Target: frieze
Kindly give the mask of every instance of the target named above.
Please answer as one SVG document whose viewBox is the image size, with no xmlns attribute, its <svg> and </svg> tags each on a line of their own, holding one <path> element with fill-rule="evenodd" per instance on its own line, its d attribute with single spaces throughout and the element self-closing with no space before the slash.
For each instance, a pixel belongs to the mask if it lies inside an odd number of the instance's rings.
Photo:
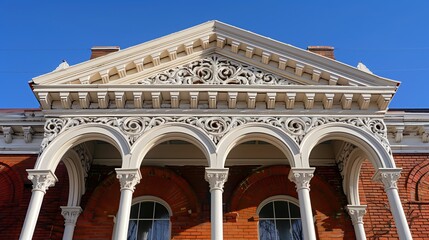
<svg viewBox="0 0 429 240">
<path fill-rule="evenodd" d="M 222 85 L 232 84 L 249 85 L 297 85 L 298 83 L 264 71 L 253 66 L 242 63 L 216 55 L 212 55 L 203 59 L 195 61 L 183 66 L 168 70 L 151 77 L 139 81 L 138 84 L 143 84 L 147 85 L 154 84 L 165 84 L 188 85 L 199 84 Z"/>
<path fill-rule="evenodd" d="M 215 144 L 218 144 L 221 138 L 226 135 L 229 131 L 239 126 L 250 123 L 258 123 L 265 124 L 280 128 L 300 145 L 305 136 L 316 127 L 331 123 L 339 123 L 356 126 L 369 132 L 376 136 L 387 152 L 391 153 L 390 145 L 387 139 L 387 129 L 382 119 L 350 117 L 271 117 L 205 117 L 186 116 L 182 117 L 87 117 L 65 118 L 55 118 L 47 119 L 44 127 L 45 131 L 44 139 L 41 146 L 41 153 L 55 137 L 64 132 L 76 126 L 90 124 L 100 124 L 112 127 L 123 133 L 127 138 L 130 145 L 132 145 L 149 129 L 169 123 L 182 123 L 194 126 L 199 128 L 205 132 Z"/>
</svg>

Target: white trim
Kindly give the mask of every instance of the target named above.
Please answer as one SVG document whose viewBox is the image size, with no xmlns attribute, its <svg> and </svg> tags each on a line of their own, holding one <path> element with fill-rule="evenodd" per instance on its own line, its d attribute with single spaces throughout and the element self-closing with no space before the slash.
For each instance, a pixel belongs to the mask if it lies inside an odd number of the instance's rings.
<svg viewBox="0 0 429 240">
<path fill-rule="evenodd" d="M 287 195 L 274 195 L 276 196 L 272 196 L 262 201 L 259 205 L 256 211 L 257 215 L 259 216 L 260 211 L 264 206 L 270 202 L 275 201 L 287 201 L 292 203 L 300 207 L 299 202 L 299 200 L 291 196 Z"/>
<path fill-rule="evenodd" d="M 135 204 L 143 202 L 156 202 L 162 205 L 168 210 L 170 218 L 172 215 L 173 217 L 173 212 L 171 208 L 167 202 L 160 198 L 155 196 L 149 195 L 143 195 L 145 196 L 141 196 L 134 198 L 133 198 L 131 206 L 132 206 Z"/>
</svg>

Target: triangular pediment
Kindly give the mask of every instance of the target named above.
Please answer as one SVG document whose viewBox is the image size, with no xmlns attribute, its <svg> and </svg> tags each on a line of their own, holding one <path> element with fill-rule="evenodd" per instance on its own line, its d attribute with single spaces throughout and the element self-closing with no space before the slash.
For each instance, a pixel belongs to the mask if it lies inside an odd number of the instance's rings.
<svg viewBox="0 0 429 240">
<path fill-rule="evenodd" d="M 121 78 L 129 78 L 138 73 L 144 73 L 139 75 L 153 74 L 154 71 L 164 70 L 183 65 L 189 63 L 210 53 L 216 53 L 237 60 L 242 63 L 270 71 L 281 77 L 300 82 L 305 85 L 323 85 L 327 84 L 334 85 L 359 86 L 397 86 L 397 82 L 377 76 L 328 58 L 320 56 L 311 52 L 301 49 L 216 21 L 211 21 L 200 25 L 114 53 L 49 73 L 33 79 L 34 85 L 85 84 L 132 84 L 132 82 L 122 81 Z"/>
<path fill-rule="evenodd" d="M 211 21 L 170 35 L 72 66 L 63 63 L 53 72 L 34 78 L 32 82 L 34 91 L 44 109 L 61 108 L 120 108 L 145 108 L 144 103 L 149 103 L 148 107 L 157 108 L 167 107 L 176 108 L 188 107 L 179 104 L 190 102 L 189 108 L 218 108 L 218 102 L 227 103 L 227 108 L 234 108 L 244 102 L 247 108 L 255 108 L 261 101 L 269 109 L 280 108 L 293 109 L 297 101 L 306 109 L 312 109 L 315 103 L 322 103 L 322 109 L 332 109 L 337 104 L 343 109 L 351 109 L 355 104 L 360 109 L 370 109 L 373 104 L 376 110 L 385 110 L 396 91 L 398 82 L 380 77 L 317 54 L 304 50 L 216 21 Z M 284 104 L 279 107 L 278 102 Z"/>
</svg>

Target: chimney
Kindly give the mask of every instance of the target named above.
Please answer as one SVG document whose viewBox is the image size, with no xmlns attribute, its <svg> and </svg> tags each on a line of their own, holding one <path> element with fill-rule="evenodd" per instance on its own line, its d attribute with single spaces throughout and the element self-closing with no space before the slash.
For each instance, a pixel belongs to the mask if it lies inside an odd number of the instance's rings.
<svg viewBox="0 0 429 240">
<path fill-rule="evenodd" d="M 90 59 L 92 59 L 100 57 L 106 55 L 110 53 L 119 51 L 120 49 L 120 47 L 118 46 L 95 46 L 91 48 L 91 54 Z"/>
<path fill-rule="evenodd" d="M 334 51 L 334 47 L 328 46 L 308 46 L 307 49 L 309 51 L 320 55 L 326 57 L 330 58 L 335 60 Z"/>
</svg>

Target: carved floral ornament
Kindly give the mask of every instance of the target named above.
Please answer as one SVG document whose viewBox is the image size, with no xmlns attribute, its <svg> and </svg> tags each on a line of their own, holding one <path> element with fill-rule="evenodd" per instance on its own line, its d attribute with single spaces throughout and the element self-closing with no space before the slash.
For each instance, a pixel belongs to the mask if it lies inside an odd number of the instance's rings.
<svg viewBox="0 0 429 240">
<path fill-rule="evenodd" d="M 253 85 L 297 85 L 298 83 L 275 75 L 264 71 L 255 67 L 216 55 L 212 55 L 203 59 L 195 61 L 183 66 L 168 70 L 151 77 L 139 81 L 138 84 L 143 84 L 147 85 L 154 84 L 175 84 L 180 85 L 187 84 L 202 84 L 221 85 L 230 84 Z"/>
<path fill-rule="evenodd" d="M 155 127 L 170 123 L 184 123 L 198 128 L 205 132 L 214 144 L 218 144 L 221 138 L 233 129 L 240 126 L 250 123 L 258 123 L 276 127 L 282 130 L 292 138 L 299 145 L 308 133 L 317 127 L 330 123 L 339 123 L 351 125 L 363 129 L 377 137 L 388 153 L 392 153 L 387 138 L 387 129 L 382 119 L 371 118 L 345 117 L 204 117 L 186 116 L 184 117 L 87 117 L 65 118 L 52 118 L 47 120 L 44 127 L 45 134 L 41 146 L 41 152 L 60 134 L 65 132 L 74 127 L 82 125 L 99 124 L 111 127 L 120 131 L 127 138 L 130 145 L 132 145 L 147 131 Z"/>
</svg>

